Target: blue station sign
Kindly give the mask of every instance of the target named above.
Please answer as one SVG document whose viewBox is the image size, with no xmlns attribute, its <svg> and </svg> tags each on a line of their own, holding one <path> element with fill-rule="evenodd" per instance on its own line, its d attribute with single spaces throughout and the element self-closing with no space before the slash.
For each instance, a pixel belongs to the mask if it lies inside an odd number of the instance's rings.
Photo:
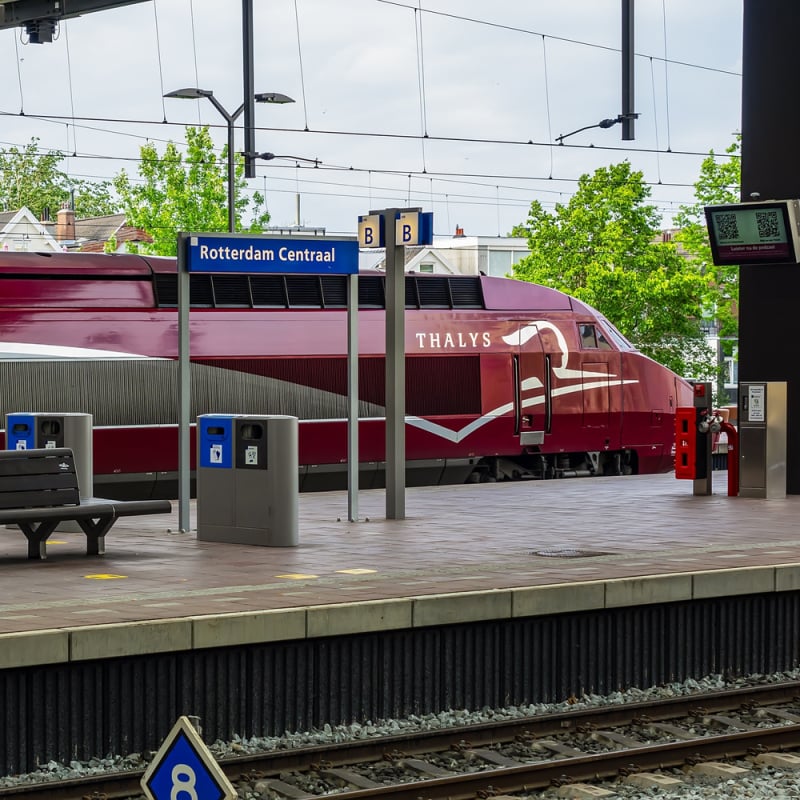
<svg viewBox="0 0 800 800">
<path fill-rule="evenodd" d="M 186 239 L 185 263 L 187 271 L 202 273 L 227 273 L 334 274 L 358 274 L 358 242 L 356 238 L 314 237 L 288 236 L 283 238 L 262 236 L 191 234 Z"/>
<path fill-rule="evenodd" d="M 207 800 L 235 800 L 238 795 L 187 716 L 181 716 L 173 727 L 142 778 L 140 785 L 148 800 L 180 800 L 186 799 Z"/>
</svg>

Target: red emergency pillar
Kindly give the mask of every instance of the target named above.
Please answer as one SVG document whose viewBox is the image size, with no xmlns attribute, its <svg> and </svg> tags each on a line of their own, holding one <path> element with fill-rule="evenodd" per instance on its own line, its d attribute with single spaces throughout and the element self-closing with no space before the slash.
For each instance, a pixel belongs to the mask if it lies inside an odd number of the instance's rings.
<svg viewBox="0 0 800 800">
<path fill-rule="evenodd" d="M 696 419 L 697 415 L 695 407 L 677 407 L 675 417 L 676 434 L 675 443 L 675 474 L 677 479 L 695 479 L 697 475 L 697 424 Z"/>
</svg>

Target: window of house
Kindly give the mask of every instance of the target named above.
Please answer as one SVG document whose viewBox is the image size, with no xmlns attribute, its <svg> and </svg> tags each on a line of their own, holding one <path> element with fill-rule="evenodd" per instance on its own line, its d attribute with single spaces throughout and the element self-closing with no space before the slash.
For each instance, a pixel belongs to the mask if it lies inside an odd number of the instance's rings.
<svg viewBox="0 0 800 800">
<path fill-rule="evenodd" d="M 421 263 L 418 268 L 420 273 L 434 273 L 434 265 L 431 263 Z"/>
</svg>

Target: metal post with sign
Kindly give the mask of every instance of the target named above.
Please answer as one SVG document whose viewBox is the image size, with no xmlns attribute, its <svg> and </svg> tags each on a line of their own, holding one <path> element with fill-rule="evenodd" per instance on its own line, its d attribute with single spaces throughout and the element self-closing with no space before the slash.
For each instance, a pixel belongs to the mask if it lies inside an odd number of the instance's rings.
<svg viewBox="0 0 800 800">
<path fill-rule="evenodd" d="M 404 246 L 432 244 L 432 213 L 423 213 L 420 208 L 391 208 L 377 211 L 370 211 L 369 215 L 359 218 L 359 245 L 366 248 L 385 247 L 386 277 L 385 347 L 386 351 L 385 388 L 386 430 L 385 434 L 386 450 L 385 456 L 386 472 L 386 519 L 405 519 L 405 261 Z"/>
<path fill-rule="evenodd" d="M 351 275 L 348 294 L 348 375 L 353 362 L 358 360 L 356 322 L 352 319 L 357 313 L 357 290 L 352 289 L 358 273 L 358 245 L 355 237 L 278 236 L 201 233 L 178 233 L 178 270 L 179 432 L 179 529 L 184 533 L 190 531 L 190 469 L 191 382 L 190 373 L 190 273 L 286 274 Z M 348 480 L 349 508 L 357 510 L 357 433 L 358 383 L 350 378 L 347 391 L 356 395 L 348 400 L 349 444 L 355 443 L 355 451 L 348 452 L 348 461 L 356 460 L 355 471 L 348 462 Z"/>
</svg>

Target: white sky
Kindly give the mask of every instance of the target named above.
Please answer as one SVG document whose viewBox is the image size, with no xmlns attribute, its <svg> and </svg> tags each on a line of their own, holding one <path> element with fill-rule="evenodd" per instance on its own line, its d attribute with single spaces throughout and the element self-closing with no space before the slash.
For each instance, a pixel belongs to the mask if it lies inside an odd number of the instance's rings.
<svg viewBox="0 0 800 800">
<path fill-rule="evenodd" d="M 434 233 L 449 236 L 458 224 L 469 235 L 504 235 L 525 218 L 531 201 L 567 202 L 580 175 L 628 158 L 653 186 L 652 199 L 666 216 L 691 199 L 701 160 L 710 149 L 722 154 L 741 126 L 742 0 L 635 0 L 636 140 L 622 143 L 620 125 L 578 133 L 559 148 L 554 137 L 621 113 L 620 0 L 255 0 L 255 91 L 278 91 L 296 99 L 290 105 L 255 105 L 256 149 L 322 160 L 318 170 L 290 161 L 260 162 L 250 188 L 266 192 L 273 225 L 295 225 L 298 193 L 301 224 L 326 228 L 329 233 L 356 233 L 358 215 L 389 206 L 419 206 L 434 213 Z M 79 178 L 106 179 L 124 169 L 135 178 L 140 146 L 147 140 L 184 142 L 183 125 L 209 124 L 220 149 L 227 139 L 224 121 L 208 100 L 161 99 L 164 92 L 188 86 L 210 89 L 230 112 L 242 102 L 241 5 L 237 0 L 151 0 L 66 21 L 53 44 L 30 45 L 20 29 L 0 31 L 0 147 L 23 146 L 35 135 L 41 146 L 67 153 L 62 169 Z M 244 149 L 242 117 L 237 120 L 236 150 Z"/>
</svg>

